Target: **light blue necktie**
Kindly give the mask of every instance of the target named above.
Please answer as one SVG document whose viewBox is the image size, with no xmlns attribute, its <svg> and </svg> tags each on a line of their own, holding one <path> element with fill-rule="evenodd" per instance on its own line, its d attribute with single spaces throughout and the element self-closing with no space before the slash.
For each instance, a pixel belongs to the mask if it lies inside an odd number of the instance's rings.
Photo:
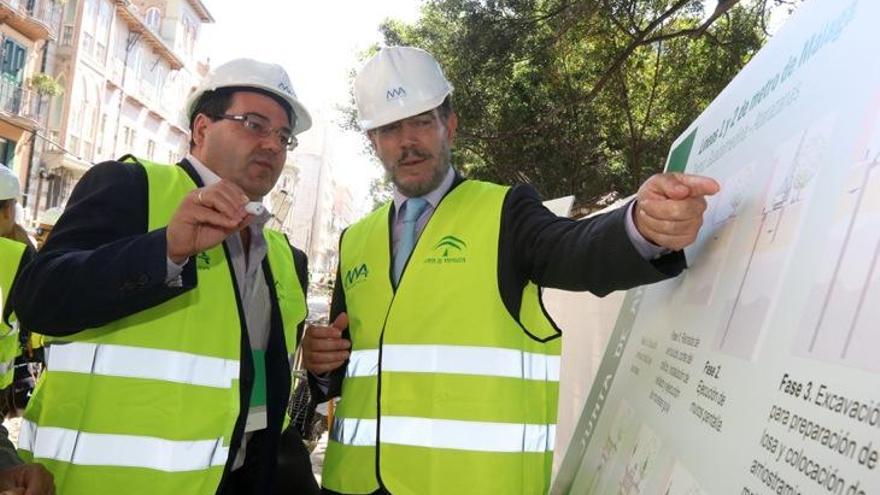
<svg viewBox="0 0 880 495">
<path fill-rule="evenodd" d="M 403 204 L 404 212 L 401 235 L 394 258 L 393 273 L 393 278 L 395 286 L 397 286 L 404 267 L 414 247 L 417 236 L 417 220 L 428 205 L 427 201 L 424 198 L 418 197 L 407 199 Z"/>
</svg>

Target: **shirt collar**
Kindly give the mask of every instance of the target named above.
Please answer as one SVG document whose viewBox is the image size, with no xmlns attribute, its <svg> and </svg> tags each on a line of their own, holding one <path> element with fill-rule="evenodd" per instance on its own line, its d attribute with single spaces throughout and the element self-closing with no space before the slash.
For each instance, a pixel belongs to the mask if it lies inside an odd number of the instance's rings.
<svg viewBox="0 0 880 495">
<path fill-rule="evenodd" d="M 422 197 L 431 205 L 432 209 L 436 209 L 442 199 L 452 186 L 455 176 L 455 172 L 451 166 L 450 166 L 445 177 L 438 186 L 438 187 Z M 410 198 L 403 194 L 396 188 L 394 188 L 393 200 L 395 209 L 395 215 L 399 211 L 404 202 Z"/>
<path fill-rule="evenodd" d="M 219 182 L 221 178 L 194 156 L 191 154 L 187 154 L 185 158 L 193 167 L 205 186 L 209 186 Z"/>
<path fill-rule="evenodd" d="M 219 182 L 221 178 L 194 156 L 188 153 L 185 158 L 192 166 L 203 182 L 204 186 L 209 186 Z M 261 230 L 272 217 L 271 213 L 266 209 L 263 213 L 255 218 L 250 225 L 254 231 Z"/>
</svg>

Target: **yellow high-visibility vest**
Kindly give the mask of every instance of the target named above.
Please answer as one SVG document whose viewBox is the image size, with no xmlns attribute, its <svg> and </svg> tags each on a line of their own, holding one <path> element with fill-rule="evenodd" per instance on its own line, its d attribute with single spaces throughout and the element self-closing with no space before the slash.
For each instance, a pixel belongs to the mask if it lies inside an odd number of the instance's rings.
<svg viewBox="0 0 880 495">
<path fill-rule="evenodd" d="M 523 289 L 521 313 L 513 316 L 504 305 L 498 286 L 499 237 L 501 210 L 508 188 L 482 182 L 464 181 L 446 195 L 426 225 L 395 290 L 392 286 L 388 204 L 347 230 L 341 242 L 340 271 L 350 324 L 352 350 L 325 460 L 322 480 L 325 487 L 341 493 L 366 494 L 382 486 L 394 494 L 538 494 L 548 490 L 555 437 L 560 351 L 560 332 L 541 307 L 538 288 L 530 283 Z"/>
<path fill-rule="evenodd" d="M 23 243 L 6 238 L 0 237 L 0 315 L 2 315 L 9 300 L 9 295 L 23 256 L 27 246 Z M 18 326 L 13 313 L 8 323 L 0 316 L 0 390 L 11 385 L 14 377 L 14 362 L 16 357 L 21 354 Z"/>
<path fill-rule="evenodd" d="M 47 367 L 26 410 L 19 441 L 23 458 L 41 463 L 53 473 L 58 494 L 215 494 L 229 456 L 234 427 L 240 414 L 240 388 L 241 336 L 244 316 L 237 300 L 232 268 L 221 244 L 196 256 L 198 286 L 166 302 L 104 326 L 49 340 Z M 287 354 L 294 355 L 297 327 L 306 317 L 306 301 L 295 270 L 292 250 L 282 233 L 265 230 L 269 263 L 282 319 Z M 181 167 L 140 162 L 148 174 L 149 231 L 165 227 L 184 196 L 197 186 Z"/>
</svg>

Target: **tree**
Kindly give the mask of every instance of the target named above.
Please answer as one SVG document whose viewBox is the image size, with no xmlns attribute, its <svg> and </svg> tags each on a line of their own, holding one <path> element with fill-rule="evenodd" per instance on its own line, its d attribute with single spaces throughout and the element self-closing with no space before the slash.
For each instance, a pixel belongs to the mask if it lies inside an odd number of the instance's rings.
<svg viewBox="0 0 880 495">
<path fill-rule="evenodd" d="M 631 194 L 644 179 L 663 168 L 669 145 L 738 72 L 767 39 L 766 27 L 771 6 L 789 5 L 800 0 L 756 0 L 748 4 L 735 0 L 719 0 L 711 14 L 705 14 L 701 0 L 431 0 L 423 6 L 420 19 L 411 25 L 389 20 L 380 27 L 386 45 L 410 45 L 422 47 L 437 57 L 455 88 L 453 101 L 461 122 L 453 161 L 470 176 L 504 183 L 525 182 L 533 184 L 546 198 L 576 194 L 578 207 L 594 207 L 610 193 Z"/>
</svg>

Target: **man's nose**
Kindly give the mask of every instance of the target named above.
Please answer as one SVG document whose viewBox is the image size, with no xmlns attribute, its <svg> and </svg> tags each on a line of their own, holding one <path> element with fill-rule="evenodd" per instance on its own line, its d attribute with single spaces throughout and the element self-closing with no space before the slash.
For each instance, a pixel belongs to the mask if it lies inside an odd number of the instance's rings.
<svg viewBox="0 0 880 495">
<path fill-rule="evenodd" d="M 416 127 L 405 123 L 402 127 L 402 133 L 401 140 L 404 145 L 410 145 L 418 142 L 418 133 Z"/>
<path fill-rule="evenodd" d="M 271 132 L 262 138 L 261 144 L 262 148 L 271 151 L 275 153 L 279 153 L 287 148 L 282 143 L 279 136 L 276 132 Z"/>
</svg>

